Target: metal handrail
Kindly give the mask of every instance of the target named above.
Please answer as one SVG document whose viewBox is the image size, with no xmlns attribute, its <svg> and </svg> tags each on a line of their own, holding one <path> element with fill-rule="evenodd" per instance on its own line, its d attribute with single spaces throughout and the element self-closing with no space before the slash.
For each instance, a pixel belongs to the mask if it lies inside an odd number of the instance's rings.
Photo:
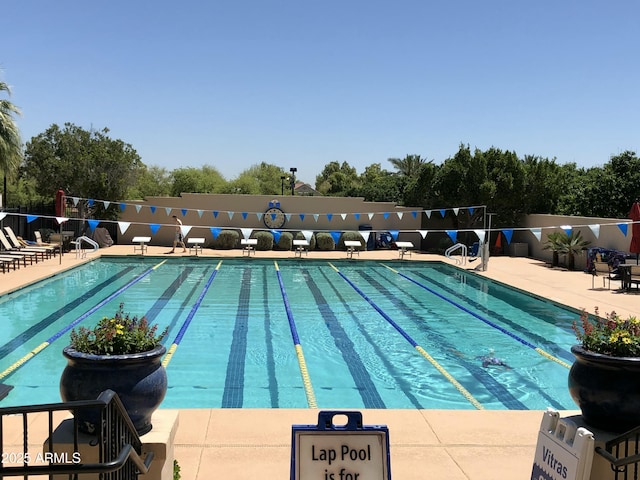
<svg viewBox="0 0 640 480">
<path fill-rule="evenodd" d="M 61 411 L 74 411 L 73 426 L 73 444 L 74 452 L 78 452 L 79 442 L 79 422 L 74 413 L 84 409 L 100 409 L 100 423 L 90 445 L 98 447 L 98 462 L 86 463 L 59 463 L 51 463 L 34 465 L 25 460 L 22 465 L 10 466 L 0 463 L 0 478 L 12 476 L 23 476 L 27 478 L 31 475 L 68 475 L 72 478 L 76 475 L 84 473 L 99 473 L 101 478 L 107 478 L 107 474 L 118 471 L 123 474 L 117 478 L 136 480 L 140 474 L 148 473 L 154 454 L 148 451 L 142 459 L 142 443 L 121 401 L 115 392 L 108 389 L 99 395 L 98 399 L 94 400 L 0 408 L 0 450 L 5 453 L 4 438 L 4 417 L 11 415 L 22 415 L 23 433 L 21 454 L 23 459 L 28 455 L 35 457 L 36 453 L 30 454 L 27 415 L 35 413 L 48 413 L 48 438 L 45 444 L 46 451 L 53 454 L 55 443 L 53 437 L 54 430 L 53 413 Z"/>
<path fill-rule="evenodd" d="M 457 243 L 445 250 L 445 256 L 451 260 L 451 254 L 455 251 L 459 249 L 462 251 L 462 260 L 456 258 L 454 259 L 457 265 L 462 265 L 466 264 L 467 254 L 467 246 L 461 243 Z"/>
<path fill-rule="evenodd" d="M 631 478 L 637 479 L 640 472 L 639 466 L 640 460 L 640 427 L 636 427 L 606 442 L 604 448 L 599 446 L 595 448 L 595 452 L 607 460 L 611 465 L 612 470 L 616 473 L 616 480 L 621 475 L 625 475 L 621 478 L 628 479 L 628 474 L 632 474 Z M 636 465 L 632 472 L 629 471 L 628 465 Z M 631 447 L 634 452 L 629 452 Z M 629 446 L 633 443 L 633 447 Z"/>
</svg>

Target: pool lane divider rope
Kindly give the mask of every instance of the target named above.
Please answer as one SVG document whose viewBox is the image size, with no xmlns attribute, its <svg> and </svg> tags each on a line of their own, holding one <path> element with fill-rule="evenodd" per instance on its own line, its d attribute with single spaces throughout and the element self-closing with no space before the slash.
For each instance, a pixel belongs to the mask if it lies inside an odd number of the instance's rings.
<svg viewBox="0 0 640 480">
<path fill-rule="evenodd" d="M 284 286 L 278 264 L 275 260 L 274 262 L 277 276 L 289 324 L 301 374 L 304 388 L 309 408 L 318 408 L 317 403 L 311 381 L 308 371 L 304 355 L 291 309 L 286 291 Z"/>
<path fill-rule="evenodd" d="M 532 349 L 542 356 L 563 366 L 570 369 L 571 365 L 538 347 L 524 339 L 478 314 L 458 303 L 437 292 L 425 285 L 385 264 L 380 264 L 396 274 L 433 294 L 443 300 L 471 315 L 488 325 L 494 328 L 516 340 L 522 344 Z"/>
<path fill-rule="evenodd" d="M 195 303 L 192 307 L 181 327 L 166 355 L 162 362 L 163 367 L 167 367 L 180 343 L 195 314 L 199 308 L 203 300 L 222 264 L 222 259 L 217 265 L 212 273 Z"/>
<path fill-rule="evenodd" d="M 57 332 L 44 342 L 32 350 L 27 354 L 0 373 L 0 380 L 12 373 L 56 340 L 69 331 L 96 311 L 107 303 L 138 282 L 165 263 L 168 260 L 163 261 L 150 268 L 135 278 L 101 301 L 89 310 L 77 318 L 67 326 Z"/>
<path fill-rule="evenodd" d="M 388 322 L 434 367 L 478 410 L 484 410 L 484 406 L 461 384 L 438 362 L 425 350 L 401 327 L 385 312 L 345 275 L 336 267 L 330 262 L 328 262 L 331 267 L 363 298 Z"/>
</svg>

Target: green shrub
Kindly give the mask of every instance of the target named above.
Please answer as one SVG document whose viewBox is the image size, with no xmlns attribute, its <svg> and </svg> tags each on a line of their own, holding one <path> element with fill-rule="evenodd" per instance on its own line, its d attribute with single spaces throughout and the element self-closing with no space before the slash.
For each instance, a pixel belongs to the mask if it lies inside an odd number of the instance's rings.
<svg viewBox="0 0 640 480">
<path fill-rule="evenodd" d="M 333 238 L 331 234 L 327 232 L 320 232 L 316 234 L 316 249 L 323 251 L 330 251 L 335 250 L 335 243 Z"/>
<path fill-rule="evenodd" d="M 308 250 L 314 250 L 316 247 L 316 236 L 314 235 L 313 234 L 309 240 L 309 245 Z M 301 232 L 297 232 L 295 235 L 294 239 L 297 240 L 306 240 L 305 236 Z"/>
<path fill-rule="evenodd" d="M 289 232 L 282 232 L 282 233 L 278 241 L 274 246 L 274 250 L 284 251 L 288 251 L 292 249 L 293 241 L 293 234 Z"/>
<path fill-rule="evenodd" d="M 345 231 L 341 236 L 337 246 L 338 249 L 342 250 L 346 250 L 344 242 L 347 241 L 357 241 L 361 243 L 360 247 L 355 250 L 362 251 L 366 249 L 366 243 L 363 238 L 361 234 L 355 231 Z"/>
<path fill-rule="evenodd" d="M 273 245 L 274 241 L 272 233 L 267 231 L 259 231 L 254 233 L 253 237 L 259 241 L 255 247 L 256 250 L 263 251 L 268 251 L 273 249 Z"/>
<path fill-rule="evenodd" d="M 216 239 L 211 242 L 211 248 L 225 250 L 229 250 L 237 247 L 239 243 L 240 234 L 236 231 L 232 230 L 222 230 Z"/>
</svg>

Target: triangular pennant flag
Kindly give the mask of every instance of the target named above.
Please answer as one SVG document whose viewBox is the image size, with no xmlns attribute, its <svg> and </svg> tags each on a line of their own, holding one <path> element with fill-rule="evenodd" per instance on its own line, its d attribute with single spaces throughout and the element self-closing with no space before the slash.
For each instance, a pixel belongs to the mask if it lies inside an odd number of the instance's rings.
<svg viewBox="0 0 640 480">
<path fill-rule="evenodd" d="M 383 212 L 383 217 L 385 220 L 388 219 L 389 215 L 388 211 L 387 213 L 386 211 L 384 214 Z"/>
<path fill-rule="evenodd" d="M 570 236 L 572 231 L 572 227 L 569 225 L 562 225 L 561 228 L 566 234 L 568 236 Z"/>
<path fill-rule="evenodd" d="M 6 212 L 0 212 L 0 220 L 3 220 L 6 216 L 7 215 Z"/>
<path fill-rule="evenodd" d="M 126 203 L 122 202 L 119 205 L 120 211 L 123 212 L 125 211 L 126 207 Z"/>
<path fill-rule="evenodd" d="M 200 219 L 202 216 L 204 211 L 200 209 L 199 210 L 198 208 L 197 213 Z"/>
<path fill-rule="evenodd" d="M 160 227 L 160 224 L 150 224 L 150 229 L 152 233 L 152 234 L 156 234 Z"/>
<path fill-rule="evenodd" d="M 417 232 L 419 232 L 423 240 L 424 239 L 425 239 L 428 233 L 428 230 L 420 230 Z"/>
<path fill-rule="evenodd" d="M 346 219 L 347 214 L 343 213 L 340 214 L 340 215 L 343 221 Z"/>
<path fill-rule="evenodd" d="M 365 246 L 368 242 L 370 235 L 371 231 L 360 231 L 360 233 L 364 240 L 364 241 Z"/>
<path fill-rule="evenodd" d="M 415 211 L 412 211 L 411 213 L 414 219 L 417 218 L 417 213 L 419 212 Z"/>
<path fill-rule="evenodd" d="M 593 234 L 596 238 L 596 239 L 599 238 L 600 226 L 600 224 L 594 224 L 589 226 Z"/>
<path fill-rule="evenodd" d="M 373 213 L 368 213 L 368 219 L 371 220 L 375 214 Z"/>
<path fill-rule="evenodd" d="M 390 230 L 389 232 L 394 240 L 394 241 L 397 240 L 399 234 L 399 230 Z"/>
<path fill-rule="evenodd" d="M 279 241 L 281 236 L 281 231 L 275 230 L 270 230 L 273 235 L 275 244 L 278 244 Z"/>
<path fill-rule="evenodd" d="M 301 221 L 304 221 L 305 215 L 306 214 L 301 214 L 303 213 L 299 214 L 299 217 Z"/>
<path fill-rule="evenodd" d="M 252 228 L 242 228 L 241 231 L 244 239 L 249 239 L 253 230 Z"/>
<path fill-rule="evenodd" d="M 248 215 L 248 212 L 242 212 L 242 214 L 241 214 L 244 220 L 246 220 Z"/>
<path fill-rule="evenodd" d="M 89 207 L 93 207 L 94 203 L 94 199 L 88 199 L 88 205 Z"/>
<path fill-rule="evenodd" d="M 354 216 L 356 219 L 357 220 L 361 219 L 360 218 L 360 213 L 355 213 Z"/>
<path fill-rule="evenodd" d="M 302 233 L 302 234 L 306 240 L 306 241 L 310 243 L 313 236 L 313 231 L 305 230 L 300 232 Z"/>
<path fill-rule="evenodd" d="M 454 215 L 457 216 L 458 216 L 459 210 L 459 208 L 453 208 Z"/>
<path fill-rule="evenodd" d="M 129 227 L 130 226 L 130 222 L 123 222 L 119 221 L 118 224 L 121 234 L 124 234 Z"/>
<path fill-rule="evenodd" d="M 486 235 L 486 231 L 485 230 L 477 229 L 473 231 L 477 236 L 479 240 L 480 243 L 484 243 Z"/>
<path fill-rule="evenodd" d="M 58 224 L 61 224 L 69 220 L 69 218 L 63 217 L 56 217 Z"/>
<path fill-rule="evenodd" d="M 287 213 L 285 213 L 285 218 L 287 222 L 289 222 L 291 218 L 292 215 Z"/>
<path fill-rule="evenodd" d="M 313 214 L 313 216 L 316 222 L 318 221 L 319 215 L 320 214 Z"/>
<path fill-rule="evenodd" d="M 425 214 L 428 217 L 426 218 L 430 218 L 431 214 L 431 210 L 427 210 L 426 209 Z"/>
<path fill-rule="evenodd" d="M 262 212 L 257 212 L 256 215 L 258 220 L 262 222 L 263 214 Z"/>
<path fill-rule="evenodd" d="M 469 207 L 468 209 L 470 217 L 471 216 L 472 216 L 474 212 L 474 207 Z"/>
<path fill-rule="evenodd" d="M 105 210 L 108 209 L 110 205 L 110 201 L 103 201 L 104 208 Z"/>
<path fill-rule="evenodd" d="M 536 237 L 538 241 L 541 241 L 541 233 L 542 229 L 540 228 L 531 228 L 530 230 L 532 234 Z"/>
<path fill-rule="evenodd" d="M 333 215 L 334 214 L 328 214 L 326 215 L 329 222 L 331 222 Z M 337 241 L 336 242 L 337 244 Z"/>
<path fill-rule="evenodd" d="M 617 225 L 620 230 L 623 234 L 625 236 L 627 236 L 628 228 L 628 224 L 626 223 L 618 223 Z"/>
<path fill-rule="evenodd" d="M 446 232 L 447 234 L 454 244 L 456 244 L 457 240 L 457 231 L 455 230 L 446 230 Z"/>
<path fill-rule="evenodd" d="M 89 228 L 90 226 L 90 231 L 93 232 L 100 222 L 100 220 L 88 220 Z"/>
<path fill-rule="evenodd" d="M 155 214 L 156 211 L 156 207 L 154 206 L 150 206 L 151 213 L 154 214 Z"/>
<path fill-rule="evenodd" d="M 217 219 L 217 217 L 219 213 L 218 211 L 214 211 L 212 212 L 215 219 L 216 217 Z"/>
<path fill-rule="evenodd" d="M 513 229 L 504 229 L 506 230 L 502 230 L 503 234 L 504 234 L 507 241 L 507 244 L 510 244 L 511 242 L 512 237 L 513 233 Z"/>
<path fill-rule="evenodd" d="M 187 215 L 186 214 L 188 213 L 188 210 L 184 208 L 182 210 L 181 208 L 181 212 L 183 217 Z"/>
<path fill-rule="evenodd" d="M 171 214 L 172 208 L 170 207 L 165 207 L 165 211 L 167 216 L 170 216 Z"/>
<path fill-rule="evenodd" d="M 139 213 L 141 211 L 142 205 L 137 204 L 135 205 L 136 213 Z"/>
<path fill-rule="evenodd" d="M 73 205 L 77 207 L 78 201 L 79 203 L 79 198 L 77 197 L 72 197 L 71 196 Z"/>
<path fill-rule="evenodd" d="M 189 233 L 192 228 L 192 226 L 181 225 L 180 229 L 183 236 L 184 237 L 186 237 Z"/>
<path fill-rule="evenodd" d="M 228 213 L 229 220 L 231 220 L 233 218 L 234 214 L 234 213 L 235 212 L 231 211 L 226 212 Z"/>
<path fill-rule="evenodd" d="M 397 214 L 398 219 L 400 219 L 400 221 L 403 217 L 404 212 L 396 212 Z"/>
<path fill-rule="evenodd" d="M 336 244 L 338 243 L 341 236 L 341 232 L 339 231 L 331 231 L 330 233 L 333 239 Z"/>
<path fill-rule="evenodd" d="M 221 228 L 215 227 L 210 227 L 210 230 L 212 234 L 214 239 L 218 239 L 217 238 L 221 231 Z"/>
<path fill-rule="evenodd" d="M 440 209 L 440 213 L 443 219 L 445 217 L 446 213 L 446 209 Z"/>
<path fill-rule="evenodd" d="M 38 218 L 38 216 L 36 215 L 26 215 L 27 223 L 30 223 Z"/>
</svg>

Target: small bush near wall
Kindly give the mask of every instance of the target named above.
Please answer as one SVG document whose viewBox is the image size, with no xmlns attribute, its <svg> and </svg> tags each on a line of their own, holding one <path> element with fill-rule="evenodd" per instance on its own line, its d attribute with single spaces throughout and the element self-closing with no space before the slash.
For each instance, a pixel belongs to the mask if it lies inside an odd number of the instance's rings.
<svg viewBox="0 0 640 480">
<path fill-rule="evenodd" d="M 316 234 L 316 249 L 323 251 L 330 251 L 335 250 L 335 243 L 330 233 L 324 232 L 320 232 Z"/>
<path fill-rule="evenodd" d="M 280 237 L 278 242 L 274 246 L 274 250 L 284 251 L 288 251 L 292 249 L 293 241 L 293 234 L 289 232 L 283 232 Z"/>
<path fill-rule="evenodd" d="M 212 241 L 210 247 L 214 249 L 229 250 L 237 247 L 239 243 L 240 234 L 236 231 L 228 230 L 224 230 L 220 232 L 217 238 Z"/>
<path fill-rule="evenodd" d="M 314 250 L 316 247 L 316 239 L 315 235 L 312 235 L 309 241 L 309 250 Z M 303 232 L 297 232 L 295 235 L 295 240 L 306 240 L 306 237 L 301 233 Z"/>
<path fill-rule="evenodd" d="M 253 238 L 257 238 L 258 242 L 255 248 L 260 251 L 267 251 L 272 250 L 274 245 L 274 241 L 273 236 L 271 232 L 262 231 L 254 232 Z"/>
<path fill-rule="evenodd" d="M 353 231 L 345 231 L 341 236 L 337 246 L 336 247 L 341 250 L 346 250 L 344 242 L 347 241 L 357 241 L 361 243 L 361 246 L 356 249 L 357 250 L 362 251 L 366 249 L 366 243 L 364 239 L 360 233 Z"/>
</svg>

